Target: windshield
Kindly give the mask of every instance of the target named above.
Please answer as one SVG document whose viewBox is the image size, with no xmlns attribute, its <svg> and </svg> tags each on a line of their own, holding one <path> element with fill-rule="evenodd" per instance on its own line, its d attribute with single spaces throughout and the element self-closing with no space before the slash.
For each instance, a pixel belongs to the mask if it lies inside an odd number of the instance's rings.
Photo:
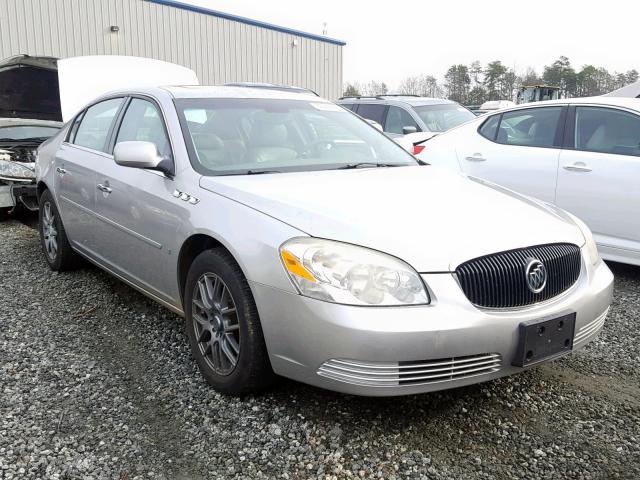
<svg viewBox="0 0 640 480">
<path fill-rule="evenodd" d="M 175 101 L 194 170 L 206 175 L 243 174 L 319 170 L 342 168 L 415 165 L 417 161 L 398 145 L 355 115 L 334 104 L 309 100 L 251 99 L 186 99 Z"/>
<path fill-rule="evenodd" d="M 0 127 L 0 142 L 28 141 L 41 142 L 56 134 L 60 129 L 56 127 L 32 126 L 19 126 Z"/>
<path fill-rule="evenodd" d="M 413 107 L 427 127 L 432 132 L 443 132 L 477 117 L 472 112 L 458 104 L 436 104 L 434 105 L 426 105 Z"/>
</svg>

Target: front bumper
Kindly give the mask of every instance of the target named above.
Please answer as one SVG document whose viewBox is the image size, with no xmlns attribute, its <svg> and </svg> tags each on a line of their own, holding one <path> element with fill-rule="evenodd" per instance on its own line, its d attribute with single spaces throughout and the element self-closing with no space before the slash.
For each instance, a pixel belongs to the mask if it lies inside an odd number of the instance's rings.
<svg viewBox="0 0 640 480">
<path fill-rule="evenodd" d="M 432 293 L 432 304 L 425 306 L 386 307 L 345 306 L 316 300 L 256 283 L 250 283 L 255 297 L 272 366 L 275 372 L 283 376 L 324 388 L 357 395 L 384 396 L 411 394 L 440 390 L 468 385 L 519 372 L 524 369 L 511 365 L 518 343 L 518 327 L 521 322 L 533 319 L 547 319 L 577 312 L 573 350 L 580 349 L 596 336 L 602 327 L 612 298 L 613 276 L 604 261 L 589 269 L 584 266 L 578 281 L 565 293 L 545 303 L 515 310 L 489 310 L 476 308 L 468 301 L 451 273 L 422 275 Z"/>
<path fill-rule="evenodd" d="M 11 208 L 17 205 L 23 205 L 28 209 L 33 211 L 37 209 L 37 188 L 35 183 L 16 182 L 16 183 L 0 180 L 0 208 Z"/>
</svg>

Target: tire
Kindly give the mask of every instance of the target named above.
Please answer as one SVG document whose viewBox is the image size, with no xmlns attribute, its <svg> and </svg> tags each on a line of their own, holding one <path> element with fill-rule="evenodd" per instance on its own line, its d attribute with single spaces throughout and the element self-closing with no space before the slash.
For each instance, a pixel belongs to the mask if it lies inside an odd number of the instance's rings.
<svg viewBox="0 0 640 480">
<path fill-rule="evenodd" d="M 204 251 L 195 258 L 188 273 L 185 289 L 185 308 L 186 330 L 192 353 L 203 376 L 210 385 L 221 393 L 239 396 L 259 391 L 271 385 L 275 378 L 269 360 L 256 305 L 246 279 L 232 256 L 225 249 L 217 248 Z"/>
<path fill-rule="evenodd" d="M 38 226 L 42 248 L 46 259 L 51 269 L 55 271 L 64 271 L 76 269 L 81 265 L 82 261 L 78 254 L 71 248 L 58 210 L 52 195 L 49 190 L 45 190 L 40 197 L 39 205 Z"/>
</svg>

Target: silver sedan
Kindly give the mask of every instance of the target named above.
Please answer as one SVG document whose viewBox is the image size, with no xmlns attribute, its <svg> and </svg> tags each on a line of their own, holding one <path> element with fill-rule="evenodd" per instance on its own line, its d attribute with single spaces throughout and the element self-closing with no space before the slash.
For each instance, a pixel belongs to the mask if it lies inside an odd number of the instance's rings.
<svg viewBox="0 0 640 480">
<path fill-rule="evenodd" d="M 94 100 L 39 150 L 36 172 L 40 207 L 40 231 L 45 257 L 53 270 L 68 270 L 87 259 L 183 317 L 193 355 L 207 381 L 220 392 L 241 394 L 267 387 L 277 374 L 325 388 L 361 395 L 400 395 L 457 387 L 515 373 L 586 346 L 603 327 L 611 299 L 613 275 L 599 257 L 590 230 L 578 219 L 557 208 L 486 183 L 422 164 L 363 120 L 339 106 L 308 94 L 237 87 L 170 87 L 116 93 Z"/>
</svg>

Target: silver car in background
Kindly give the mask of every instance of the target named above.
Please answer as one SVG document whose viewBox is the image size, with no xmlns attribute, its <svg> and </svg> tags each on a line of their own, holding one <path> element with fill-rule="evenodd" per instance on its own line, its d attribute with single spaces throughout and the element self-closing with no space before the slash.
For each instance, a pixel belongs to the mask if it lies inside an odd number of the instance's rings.
<svg viewBox="0 0 640 480">
<path fill-rule="evenodd" d="M 40 147 L 37 168 L 40 209 L 39 228 L 45 257 L 53 270 L 70 270 L 85 258 L 184 317 L 192 353 L 208 383 L 223 393 L 242 394 L 267 386 L 277 374 L 321 387 L 361 395 L 402 395 L 462 386 L 510 374 L 581 348 L 596 336 L 604 324 L 612 294 L 612 274 L 598 256 L 590 231 L 581 221 L 559 209 L 497 187 L 424 165 L 366 122 L 341 107 L 308 94 L 238 87 L 165 87 L 108 94 L 85 107 L 58 135 Z"/>
</svg>

